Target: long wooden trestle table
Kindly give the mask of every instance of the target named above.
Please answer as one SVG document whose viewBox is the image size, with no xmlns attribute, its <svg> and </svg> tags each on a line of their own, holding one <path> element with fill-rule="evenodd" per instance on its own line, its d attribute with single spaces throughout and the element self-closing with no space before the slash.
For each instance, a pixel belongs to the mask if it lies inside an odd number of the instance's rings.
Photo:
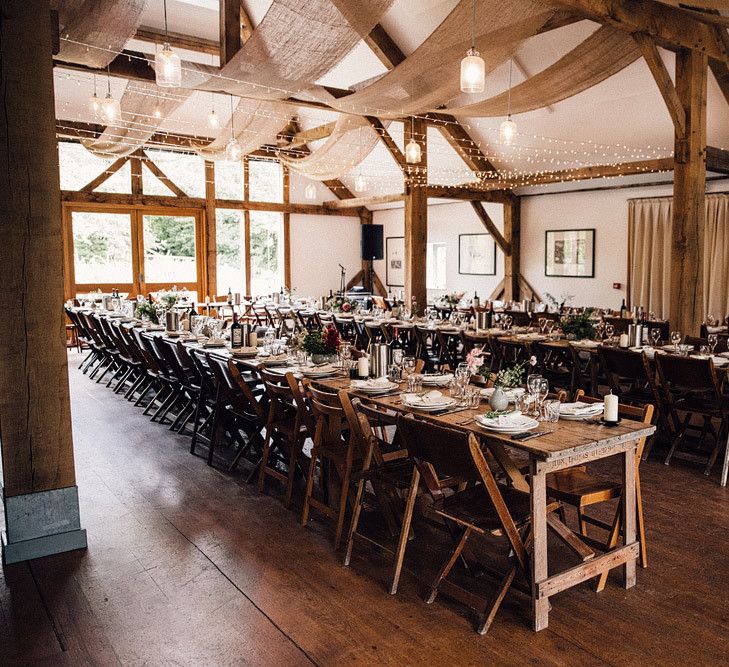
<svg viewBox="0 0 729 667">
<path fill-rule="evenodd" d="M 636 582 L 636 566 L 640 546 L 636 536 L 636 450 L 639 440 L 654 433 L 656 427 L 635 421 L 625 420 L 614 426 L 578 421 L 561 421 L 542 425 L 544 430 L 553 429 L 551 433 L 525 442 L 511 440 L 510 436 L 487 431 L 476 422 L 464 423 L 469 417 L 486 410 L 436 415 L 418 414 L 424 418 L 448 427 L 474 433 L 492 454 L 515 487 L 530 493 L 533 546 L 531 561 L 531 583 L 533 627 L 537 632 L 548 626 L 550 597 L 616 567 L 624 566 L 624 588 L 632 588 Z M 622 462 L 623 494 L 622 498 L 623 544 L 609 551 L 561 572 L 549 574 L 547 544 L 547 496 L 546 477 L 548 473 L 606 458 L 620 455 Z M 351 390 L 352 395 L 397 412 L 411 412 L 400 403 L 397 395 L 374 397 Z M 509 451 L 522 451 L 529 456 L 529 477 L 524 478 Z M 344 378 L 316 379 L 317 383 L 335 390 L 348 389 L 351 381 Z"/>
</svg>

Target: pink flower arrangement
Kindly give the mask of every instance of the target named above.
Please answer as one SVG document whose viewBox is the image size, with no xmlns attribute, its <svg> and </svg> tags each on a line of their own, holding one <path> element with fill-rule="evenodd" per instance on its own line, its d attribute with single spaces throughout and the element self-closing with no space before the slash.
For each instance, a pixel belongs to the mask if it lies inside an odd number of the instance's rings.
<svg viewBox="0 0 729 667">
<path fill-rule="evenodd" d="M 466 355 L 466 361 L 470 374 L 480 374 L 481 369 L 484 367 L 485 355 L 482 347 L 475 347 Z"/>
</svg>

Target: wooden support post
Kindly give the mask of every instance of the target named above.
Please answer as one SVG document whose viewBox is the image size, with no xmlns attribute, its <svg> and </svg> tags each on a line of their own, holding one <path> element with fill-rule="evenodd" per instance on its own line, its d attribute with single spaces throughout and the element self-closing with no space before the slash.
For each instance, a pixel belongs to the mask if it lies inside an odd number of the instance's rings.
<svg viewBox="0 0 729 667">
<path fill-rule="evenodd" d="M 199 301 L 203 302 L 205 296 L 214 296 L 217 292 L 217 263 L 216 232 L 215 164 L 211 161 L 205 161 L 205 211 L 204 222 L 206 251 L 207 281 L 205 286 L 206 294 L 198 295 Z"/>
<path fill-rule="evenodd" d="M 3 560 L 6 564 L 87 546 L 85 531 L 81 529 L 74 467 L 63 300 L 63 260 L 59 168 L 55 124 L 49 0 L 4 0 L 0 20 L 0 85 L 4 92 L 4 104 L 0 106 L 0 235 L 3 241 L 0 245 L 0 339 L 4 340 L 0 364 L 0 438 L 2 449 L 3 501 L 7 528 L 3 536 Z"/>
<path fill-rule="evenodd" d="M 504 236 L 512 252 L 504 257 L 505 278 L 504 283 L 504 300 L 520 300 L 520 245 L 521 223 L 521 201 L 519 197 L 513 196 L 504 203 Z"/>
<path fill-rule="evenodd" d="M 286 289 L 292 290 L 291 265 L 290 232 L 290 213 L 286 212 L 283 215 L 283 249 L 284 271 L 284 282 Z M 283 195 L 284 203 L 288 204 L 290 200 L 290 173 L 287 167 L 282 167 L 283 171 Z"/>
<path fill-rule="evenodd" d="M 670 316 L 671 328 L 690 335 L 697 335 L 702 318 L 703 292 L 702 288 L 703 256 L 702 248 L 705 196 L 706 164 L 706 138 L 707 56 L 697 51 L 681 50 L 676 54 L 676 89 L 686 115 L 686 129 L 684 139 L 676 133 L 675 150 L 674 189 L 672 216 L 672 244 L 670 290 Z"/>
<path fill-rule="evenodd" d="M 420 118 L 411 123 L 405 123 L 405 145 L 412 139 L 421 145 L 421 162 L 416 165 L 409 165 L 406 175 L 405 190 L 404 223 L 405 264 L 405 291 L 408 305 L 415 301 L 419 310 L 423 310 L 427 303 L 426 275 L 427 227 L 427 124 Z"/>
<path fill-rule="evenodd" d="M 245 9 L 242 7 L 241 0 L 219 0 L 220 56 L 220 66 L 222 67 L 230 61 L 240 49 L 246 38 L 246 32 L 244 28 L 245 18 Z"/>
<path fill-rule="evenodd" d="M 135 153 L 130 159 L 131 187 L 131 193 L 134 195 L 143 195 L 143 186 L 142 163 L 139 153 Z"/>
</svg>

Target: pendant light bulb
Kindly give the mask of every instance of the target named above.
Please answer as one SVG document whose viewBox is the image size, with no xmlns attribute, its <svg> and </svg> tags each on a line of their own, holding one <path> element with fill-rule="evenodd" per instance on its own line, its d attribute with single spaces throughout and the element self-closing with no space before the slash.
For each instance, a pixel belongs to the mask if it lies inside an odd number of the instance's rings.
<svg viewBox="0 0 729 667">
<path fill-rule="evenodd" d="M 411 138 L 405 148 L 405 156 L 407 164 L 416 164 L 420 163 L 422 157 L 420 145 L 413 139 Z"/>
<path fill-rule="evenodd" d="M 156 107 L 153 112 L 153 116 L 157 119 L 161 118 L 162 117 L 162 113 L 159 107 Z"/>
<path fill-rule="evenodd" d="M 118 100 L 112 97 L 110 93 L 107 93 L 106 97 L 102 100 L 100 100 L 100 115 L 107 124 L 111 124 L 119 118 L 120 114 L 120 104 Z"/>
<path fill-rule="evenodd" d="M 225 149 L 226 155 L 227 160 L 233 162 L 237 162 L 241 160 L 242 154 L 242 149 L 240 145 L 235 138 L 232 137 L 228 142 Z"/>
<path fill-rule="evenodd" d="M 517 124 L 514 122 L 509 115 L 506 120 L 501 123 L 499 130 L 499 137 L 500 143 L 508 146 L 511 145 L 517 134 Z"/>
<path fill-rule="evenodd" d="M 314 184 L 311 183 L 306 186 L 304 194 L 307 200 L 312 200 L 316 199 L 317 192 L 316 188 Z"/>
<path fill-rule="evenodd" d="M 480 93 L 484 91 L 485 87 L 485 61 L 480 56 L 479 52 L 472 47 L 461 61 L 460 72 L 460 88 L 463 93 Z"/>
<path fill-rule="evenodd" d="M 96 120 L 99 116 L 101 108 L 101 101 L 95 92 L 89 99 L 89 110 Z"/>
<path fill-rule="evenodd" d="M 367 188 L 367 181 L 365 177 L 360 173 L 356 177 L 354 183 L 354 190 L 359 193 L 364 192 Z"/>
<path fill-rule="evenodd" d="M 161 51 L 158 52 L 155 57 L 155 64 L 156 84 L 161 87 L 181 87 L 181 61 L 178 55 L 174 52 L 169 44 L 165 42 Z"/>
<path fill-rule="evenodd" d="M 218 116 L 213 108 L 210 112 L 207 117 L 207 121 L 209 128 L 215 130 L 219 129 L 220 125 L 220 121 Z"/>
</svg>

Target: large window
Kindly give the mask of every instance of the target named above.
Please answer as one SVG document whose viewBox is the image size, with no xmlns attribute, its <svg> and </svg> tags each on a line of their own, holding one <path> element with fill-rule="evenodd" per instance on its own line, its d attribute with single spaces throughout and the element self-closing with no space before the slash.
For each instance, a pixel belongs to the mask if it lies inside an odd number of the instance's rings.
<svg viewBox="0 0 729 667">
<path fill-rule="evenodd" d="M 244 258 L 244 241 L 245 233 L 244 214 L 243 210 L 217 209 L 216 218 L 217 295 L 227 294 L 229 289 L 233 292 L 246 293 L 246 276 Z"/>
<path fill-rule="evenodd" d="M 112 284 L 132 284 L 134 280 L 132 248 L 132 236 L 131 213 L 73 212 L 72 219 L 75 280 L 77 284 L 91 285 Z"/>
<path fill-rule="evenodd" d="M 249 182 L 249 200 L 254 201 L 279 202 L 283 202 L 283 177 L 281 165 L 277 162 L 260 160 L 249 160 L 248 164 Z"/>
<path fill-rule="evenodd" d="M 195 223 L 195 216 L 147 215 L 143 216 L 145 282 L 150 283 L 193 283 L 197 282 Z"/>
<path fill-rule="evenodd" d="M 250 211 L 251 225 L 250 239 L 251 273 L 251 288 L 254 295 L 270 293 L 278 290 L 284 285 L 283 262 L 283 217 L 281 213 L 257 211 Z"/>
</svg>

